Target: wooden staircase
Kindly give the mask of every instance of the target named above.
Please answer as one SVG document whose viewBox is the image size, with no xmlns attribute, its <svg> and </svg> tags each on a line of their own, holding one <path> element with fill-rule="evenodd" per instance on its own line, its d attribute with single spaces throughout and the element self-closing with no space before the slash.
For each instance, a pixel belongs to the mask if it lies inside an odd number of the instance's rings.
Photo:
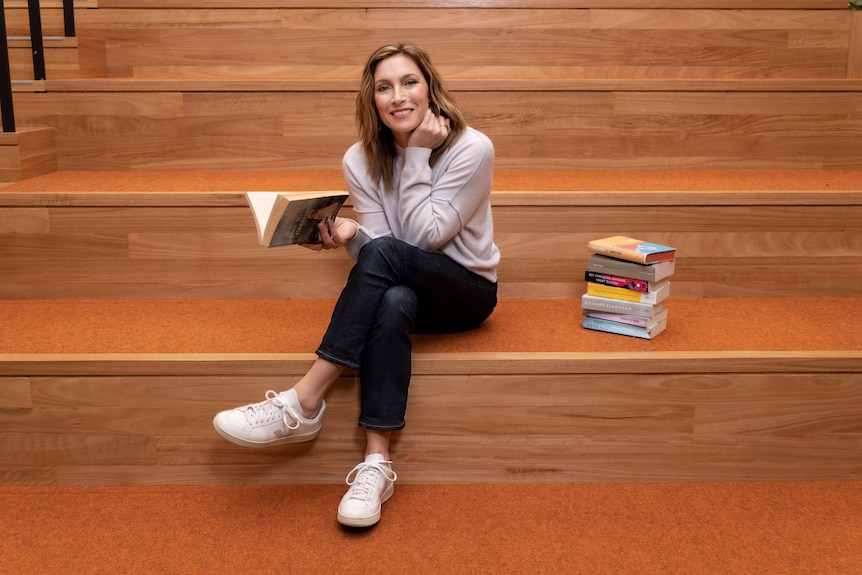
<svg viewBox="0 0 862 575">
<path fill-rule="evenodd" d="M 529 171 L 531 185 L 493 193 L 497 240 L 503 251 L 500 291 L 502 301 L 576 302 L 582 290 L 587 240 L 616 232 L 643 236 L 681 249 L 672 297 L 689 302 L 779 297 L 791 307 L 812 296 L 857 305 L 862 297 L 862 184 L 832 188 L 828 173 L 862 174 L 858 145 L 862 132 L 859 16 L 841 0 L 738 0 L 732 3 L 661 0 L 646 7 L 626 1 L 501 0 L 491 8 L 466 0 L 453 3 L 331 0 L 312 10 L 290 0 L 258 0 L 239 9 L 222 1 L 104 0 L 76 12 L 78 72 L 48 77 L 39 90 L 15 90 L 17 119 L 46 146 L 29 148 L 46 171 L 93 172 L 109 170 L 156 179 L 226 170 L 257 174 L 284 172 L 284 186 L 309 185 L 307 170 L 337 171 L 343 151 L 355 138 L 353 107 L 357 74 L 367 53 L 384 41 L 410 39 L 429 49 L 474 125 L 494 140 L 501 183 L 509 170 Z M 478 351 L 465 341 L 457 348 L 416 353 L 408 426 L 394 444 L 400 478 L 408 482 L 497 481 L 669 481 L 858 479 L 862 466 L 862 352 L 853 340 L 845 348 L 658 350 L 643 341 L 638 349 L 616 350 L 619 340 L 609 336 L 607 351 Z M 334 387 L 322 436 L 310 444 L 272 450 L 245 450 L 226 443 L 211 430 L 211 417 L 220 409 L 256 400 L 305 371 L 313 349 L 282 353 L 26 353 L 0 349 L 0 482 L 31 484 L 340 482 L 364 446 L 356 422 L 357 381 L 349 376 Z M 336 297 L 350 264 L 342 254 L 260 250 L 240 190 L 66 189 L 37 189 L 0 188 L 0 298 L 9 301 L 226 300 L 287 299 L 295 303 Z M 816 189 L 648 186 L 657 171 L 747 174 L 745 170 L 823 171 L 824 185 Z M 625 169 L 643 174 L 643 189 L 542 189 L 547 172 Z M 0 168 L 8 183 L 38 174 L 19 165 Z M 765 318 L 733 317 L 737 325 Z M 27 338 L 51 327 L 34 325 Z"/>
<path fill-rule="evenodd" d="M 761 479 L 847 479 L 859 477 L 860 463 L 858 420 L 862 409 L 862 350 L 857 337 L 839 349 L 784 349 L 781 342 L 799 334 L 768 333 L 774 347 L 752 346 L 733 349 L 656 349 L 662 340 L 637 343 L 606 335 L 606 349 L 543 351 L 482 351 L 482 331 L 439 350 L 417 349 L 408 430 L 397 441 L 399 472 L 406 481 L 683 481 Z M 312 360 L 313 343 L 307 350 L 279 353 L 109 353 L 19 353 L 9 348 L 0 353 L 0 449 L 4 481 L 26 483 L 181 483 L 338 481 L 361 446 L 362 433 L 355 427 L 358 383 L 347 377 L 331 392 L 325 432 L 312 444 L 272 450 L 247 450 L 224 443 L 211 429 L 210 419 L 219 409 L 252 401 L 269 388 L 281 389 L 301 374 Z M 807 305 L 801 294 L 842 302 L 851 318 L 862 302 L 859 259 L 862 191 L 594 193 L 498 192 L 494 197 L 498 241 L 505 256 L 501 271 L 501 302 L 541 301 L 531 322 L 545 325 L 549 350 L 562 323 L 576 322 L 589 238 L 621 229 L 681 246 L 673 297 L 686 302 L 747 301 L 745 314 L 725 310 L 721 330 L 769 324 L 763 308 L 750 304 L 766 294 L 790 307 Z M 0 267 L 6 301 L 65 301 L 73 314 L 76 301 L 191 300 L 213 307 L 221 300 L 288 299 L 296 310 L 337 293 L 350 264 L 343 254 L 259 248 L 248 211 L 238 193 L 50 193 L 2 193 Z M 668 323 L 701 338 L 715 328 L 680 310 Z M 20 339 L 33 341 L 46 326 L 33 322 Z M 109 316 L 119 334 L 133 326 L 120 314 Z M 504 323 L 514 343 L 528 327 Z M 571 301 L 570 316 L 559 317 L 559 300 Z M 182 331 L 175 318 L 164 314 L 161 324 Z M 845 270 L 846 283 L 835 283 L 834 270 Z"/>
</svg>

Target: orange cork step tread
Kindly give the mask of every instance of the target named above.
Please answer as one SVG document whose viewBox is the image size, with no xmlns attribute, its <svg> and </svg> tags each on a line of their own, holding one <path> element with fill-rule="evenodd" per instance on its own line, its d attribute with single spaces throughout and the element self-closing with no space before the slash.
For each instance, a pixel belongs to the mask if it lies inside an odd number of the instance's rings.
<svg viewBox="0 0 862 575">
<path fill-rule="evenodd" d="M 862 170 L 637 170 L 615 171 L 587 170 L 555 171 L 519 171 L 501 170 L 494 173 L 494 191 L 589 191 L 593 190 L 648 191 L 678 190 L 683 191 L 792 190 L 862 190 Z M 238 171 L 201 171 L 169 172 L 82 172 L 66 171 L 54 172 L 7 185 L 0 192 L 194 192 L 241 192 L 251 190 L 310 190 L 345 189 L 342 173 L 337 170 L 315 171 L 248 172 Z"/>
<path fill-rule="evenodd" d="M 862 298 L 727 299 L 669 299 L 668 328 L 652 341 L 582 329 L 579 300 L 502 300 L 492 317 L 482 327 L 467 333 L 415 337 L 416 352 L 519 352 L 688 351 L 849 351 L 862 350 Z M 321 300 L 0 300 L 0 354 L 173 353 L 304 353 L 316 350 L 335 302 Z"/>
</svg>

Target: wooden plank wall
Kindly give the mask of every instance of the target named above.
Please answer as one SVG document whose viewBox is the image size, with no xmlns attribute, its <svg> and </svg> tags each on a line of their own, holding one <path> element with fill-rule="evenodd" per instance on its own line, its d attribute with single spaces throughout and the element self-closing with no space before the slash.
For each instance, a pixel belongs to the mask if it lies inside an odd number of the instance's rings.
<svg viewBox="0 0 862 575">
<path fill-rule="evenodd" d="M 857 480 L 862 466 L 858 429 L 861 374 L 739 374 L 666 373 L 598 375 L 579 374 L 547 376 L 489 375 L 469 378 L 446 376 L 413 376 L 407 430 L 395 437 L 393 449 L 401 483 L 470 482 Z M 130 376 L 0 378 L 5 395 L 0 395 L 0 484 L 54 485 L 83 484 L 155 484 L 340 483 L 364 447 L 362 430 L 354 425 L 358 414 L 358 385 L 346 379 L 336 384 L 327 397 L 327 414 L 322 432 L 314 442 L 274 449 L 244 449 L 222 440 L 212 429 L 211 419 L 217 411 L 261 397 L 267 388 L 280 389 L 292 374 L 275 377 Z"/>
<path fill-rule="evenodd" d="M 194 7 L 159 10 L 142 8 L 112 9 L 102 2 L 99 9 L 82 15 L 79 33 L 84 74 L 109 77 L 296 77 L 326 75 L 355 77 L 370 52 L 380 45 L 406 39 L 427 49 L 448 77 L 659 78 L 845 78 L 850 22 L 849 10 L 747 9 L 642 9 L 637 2 L 624 9 L 602 9 L 600 1 L 590 8 L 572 8 L 562 1 L 554 8 L 451 8 L 393 7 L 370 9 L 358 1 L 352 7 L 333 9 L 326 3 L 319 8 L 256 8 L 254 4 L 216 10 Z"/>
<path fill-rule="evenodd" d="M 502 298 L 575 298 L 583 292 L 588 240 L 621 232 L 680 247 L 673 297 L 862 297 L 862 269 L 857 262 L 862 249 L 862 192 L 798 193 L 742 192 L 728 195 L 705 192 L 618 193 L 615 198 L 595 193 L 494 193 L 495 234 L 504 256 L 499 271 Z M 170 194 L 162 193 L 125 199 L 121 193 L 102 205 L 73 205 L 74 196 L 46 199 L 41 207 L 25 206 L 23 196 L 15 207 L 5 194 L 0 211 L 0 299 L 336 298 L 341 289 L 351 262 L 342 252 L 315 253 L 299 248 L 261 249 L 248 208 L 239 194 L 197 194 L 196 205 L 171 205 Z"/>
<path fill-rule="evenodd" d="M 862 168 L 856 144 L 862 136 L 862 79 L 847 79 L 861 44 L 851 32 L 852 13 L 843 0 L 702 2 L 671 0 L 644 3 L 547 0 L 540 2 L 409 2 L 379 1 L 368 6 L 353 0 L 329 1 L 315 9 L 291 0 L 258 0 L 241 8 L 224 1 L 189 2 L 102 0 L 97 9 L 77 10 L 80 80 L 48 79 L 45 93 L 20 93 L 15 97 L 19 124 L 55 127 L 58 169 L 115 170 L 197 169 L 337 169 L 343 150 L 354 140 L 353 99 L 360 67 L 370 51 L 382 43 L 408 39 L 425 47 L 454 87 L 471 123 L 494 139 L 501 169 L 752 168 Z"/>
<path fill-rule="evenodd" d="M 572 88 L 566 91 L 505 89 L 491 92 L 467 90 L 456 92 L 471 125 L 485 132 L 494 141 L 499 169 L 821 169 L 862 169 L 862 160 L 856 144 L 862 137 L 862 81 L 858 91 L 823 91 L 807 82 L 797 85 L 797 91 L 674 91 L 672 87 L 642 92 L 637 82 L 627 82 L 615 89 Z M 75 83 L 74 92 L 54 90 L 59 81 L 48 81 L 48 93 L 19 93 L 15 99 L 20 125 L 46 125 L 56 128 L 58 170 L 86 170 L 235 169 L 242 170 L 339 169 L 342 153 L 356 138 L 353 116 L 354 92 L 349 89 L 329 91 L 269 91 L 264 80 L 256 89 L 229 92 L 211 84 L 189 91 L 142 92 L 123 83 L 113 91 L 87 92 L 84 80 Z"/>
</svg>

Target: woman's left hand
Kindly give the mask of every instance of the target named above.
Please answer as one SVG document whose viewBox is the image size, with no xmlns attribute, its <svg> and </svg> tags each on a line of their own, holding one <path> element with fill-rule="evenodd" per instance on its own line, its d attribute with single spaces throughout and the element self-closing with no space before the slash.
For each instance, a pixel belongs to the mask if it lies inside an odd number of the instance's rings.
<svg viewBox="0 0 862 575">
<path fill-rule="evenodd" d="M 411 134 L 408 141 L 408 147 L 422 147 L 434 149 L 442 145 L 448 136 L 450 129 L 450 122 L 448 118 L 440 117 L 436 116 L 429 108 L 420 124 Z"/>
</svg>

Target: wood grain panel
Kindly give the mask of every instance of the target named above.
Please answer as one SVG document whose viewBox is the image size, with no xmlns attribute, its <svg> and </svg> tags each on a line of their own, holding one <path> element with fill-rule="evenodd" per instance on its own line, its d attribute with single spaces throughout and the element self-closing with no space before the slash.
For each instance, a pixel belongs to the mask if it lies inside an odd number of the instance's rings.
<svg viewBox="0 0 862 575">
<path fill-rule="evenodd" d="M 402 449 L 420 456 L 400 459 L 395 466 L 401 483 L 441 483 L 441 470 L 446 469 L 446 482 L 538 482 L 741 481 L 797 481 L 854 480 L 861 466 L 855 457 L 844 457 L 854 446 L 846 439 L 826 452 L 822 445 L 797 442 L 787 445 L 775 441 L 766 444 L 717 438 L 695 444 L 678 440 L 670 442 L 631 441 L 621 446 L 612 441 L 598 442 L 593 439 L 569 438 L 561 442 L 558 438 L 510 440 L 510 451 L 521 455 L 517 464 L 489 449 L 486 443 L 454 438 L 443 447 L 435 448 L 435 443 L 415 438 Z M 357 448 L 340 455 L 337 464 L 324 466 L 300 453 L 283 462 L 241 465 L 129 466 L 70 466 L 48 470 L 28 468 L 10 470 L 16 477 L 37 482 L 49 471 L 55 483 L 76 485 L 181 484 L 256 484 L 303 483 L 340 484 L 356 461 Z M 450 468 L 441 468 L 439 461 L 455 450 L 465 455 Z M 732 447 L 736 447 L 735 456 L 717 460 Z M 780 452 L 780 456 L 761 458 L 764 451 Z M 189 451 L 183 446 L 177 446 L 178 452 Z"/>
<path fill-rule="evenodd" d="M 615 91 L 483 92 L 458 92 L 470 124 L 486 133 L 494 141 L 499 169 L 682 168 L 860 168 L 855 142 L 862 137 L 862 101 L 855 92 L 661 92 Z M 342 153 L 356 139 L 350 92 L 322 92 L 310 97 L 304 92 L 271 93 L 267 92 L 195 93 L 77 93 L 20 94 L 15 105 L 20 122 L 53 126 L 56 131 L 57 165 L 58 169 L 133 170 L 176 169 L 339 169 Z"/>
<path fill-rule="evenodd" d="M 499 379 L 497 374 L 471 375 L 472 386 L 448 377 L 427 376 L 410 390 L 411 412 L 426 404 L 434 406 L 428 412 L 465 405 L 513 407 L 534 405 L 555 406 L 557 396 L 566 395 L 566 404 L 572 406 L 615 405 L 660 405 L 667 404 L 713 406 L 726 409 L 732 399 L 740 410 L 753 403 L 767 403 L 779 394 L 785 402 L 799 404 L 816 401 L 826 393 L 832 399 L 850 404 L 862 401 L 862 374 L 821 374 L 813 378 L 806 374 L 783 373 L 749 374 L 742 380 L 734 373 L 675 373 L 673 369 L 661 377 L 643 378 L 638 373 L 621 373 L 611 379 L 605 375 L 558 376 L 535 380 L 530 374 L 512 375 Z M 215 377 L 172 375 L 137 376 L 131 386 L 125 376 L 90 377 L 82 376 L 34 377 L 31 388 L 33 398 L 42 408 L 55 410 L 99 407 L 157 409 L 190 409 L 204 412 L 250 401 L 271 389 L 280 390 L 299 379 L 290 371 L 280 376 L 251 376 Z M 354 378 L 346 377 L 337 383 L 327 402 L 334 409 L 349 409 L 357 415 L 358 386 Z M 493 386 L 495 393 L 489 395 L 487 386 Z"/>
<path fill-rule="evenodd" d="M 809 93 L 754 93 L 745 91 L 709 94 L 693 92 L 665 93 L 629 91 L 630 92 L 614 92 L 613 109 L 616 114 L 698 114 L 728 116 L 763 116 L 767 117 L 791 115 L 801 117 L 820 114 L 823 103 L 817 95 Z M 858 115 L 862 110 L 862 102 L 852 94 L 834 94 L 830 99 L 829 115 Z"/>
<path fill-rule="evenodd" d="M 50 231 L 49 214 L 47 208 L 4 208 L 0 209 L 0 235 L 5 234 L 48 234 Z"/>
<path fill-rule="evenodd" d="M 862 78 L 862 10 L 854 9 L 851 16 L 851 23 L 849 45 L 848 49 L 847 78 Z"/>
<path fill-rule="evenodd" d="M 695 427 L 700 433 L 732 433 L 756 435 L 792 436 L 813 436 L 852 435 L 858 437 L 862 434 L 862 406 L 850 404 L 844 401 L 818 401 L 814 406 L 809 402 L 799 402 L 793 403 L 779 400 L 760 403 L 753 403 L 743 407 L 736 405 L 713 406 L 699 410 L 696 418 Z"/>
<path fill-rule="evenodd" d="M 0 377 L 0 413 L 9 410 L 19 410 L 32 408 L 31 386 L 29 378 L 23 377 L 10 378 Z"/>
<path fill-rule="evenodd" d="M 22 467 L 18 468 L 10 467 L 0 468 L 0 482 L 4 485 L 53 485 L 57 483 L 56 468 L 46 467 Z"/>
<path fill-rule="evenodd" d="M 754 373 L 837 374 L 859 373 L 862 369 L 862 351 L 757 352 L 746 351 L 728 352 L 667 352 L 499 353 L 451 352 L 414 354 L 413 375 L 447 375 L 470 376 L 490 374 L 523 375 L 613 374 L 630 373 L 668 374 L 673 373 L 719 374 Z M 257 354 L 0 354 L 0 375 L 9 377 L 36 376 L 159 376 L 277 377 L 300 376 L 308 370 L 316 357 L 311 353 Z"/>
<path fill-rule="evenodd" d="M 18 181 L 56 171 L 56 159 L 55 136 L 53 129 L 47 126 L 18 128 L 16 124 L 16 132 L 7 132 L 0 135 L 0 181 Z"/>
<path fill-rule="evenodd" d="M 845 78 L 847 50 L 847 14 L 800 10 L 629 10 L 623 19 L 617 10 L 551 9 L 489 11 L 485 8 L 445 9 L 339 9 L 266 11 L 256 10 L 170 10 L 170 19 L 153 15 L 148 10 L 124 10 L 117 14 L 107 8 L 81 22 L 79 34 L 86 45 L 104 49 L 104 56 L 88 51 L 88 56 L 105 63 L 105 73 L 111 77 L 157 75 L 160 68 L 181 68 L 188 76 L 213 75 L 206 68 L 230 69 L 232 74 L 253 77 L 275 66 L 308 65 L 337 66 L 352 65 L 357 72 L 369 52 L 398 35 L 425 47 L 439 63 L 469 67 L 542 64 L 550 66 L 581 66 L 584 77 L 768 77 Z M 803 30 L 812 41 L 791 45 L 789 32 Z M 818 41 L 818 32 L 829 39 Z"/>
<path fill-rule="evenodd" d="M 79 432 L 74 434 L 41 433 L 31 428 L 27 434 L 0 432 L 0 451 L 3 455 L 3 467 L 52 467 L 77 464 L 104 465 L 155 464 L 156 451 L 151 439 L 145 436 L 90 434 Z"/>
<path fill-rule="evenodd" d="M 586 244 L 596 237 L 620 232 L 679 247 L 679 265 L 674 278 L 686 287 L 677 295 L 691 297 L 775 296 L 792 298 L 803 289 L 821 296 L 860 295 L 862 272 L 857 261 L 862 249 L 862 208 L 848 195 L 849 205 L 774 205 L 770 199 L 768 205 L 620 205 L 610 206 L 568 205 L 565 193 L 541 198 L 537 205 L 495 205 L 495 233 L 504 256 L 500 266 L 501 297 L 578 297 L 588 254 Z M 253 224 L 246 207 L 100 207 L 0 208 L 0 272 L 6 279 L 0 286 L 0 296 L 9 298 L 196 297 L 212 298 L 337 297 L 352 263 L 344 253 L 314 253 L 300 248 L 264 249 L 258 245 Z M 676 195 L 697 204 L 699 193 Z M 843 282 L 834 282 L 835 269 L 841 269 Z M 558 245 L 582 246 L 559 253 Z M 236 278 L 255 278 L 251 283 Z"/>
<path fill-rule="evenodd" d="M 650 0 L 644 2 L 634 2 L 630 0 L 375 0 L 370 2 L 366 0 L 327 0 L 325 6 L 329 8 L 372 8 L 421 7 L 446 8 L 470 7 L 481 8 L 599 8 L 630 9 L 636 8 L 677 9 L 701 8 L 706 9 L 801 9 L 840 10 L 846 12 L 846 4 L 840 0 Z M 99 0 L 98 5 L 102 8 L 176 8 L 184 6 L 205 8 L 226 9 L 236 8 L 236 4 L 228 0 L 186 0 L 186 5 L 172 0 Z M 255 0 L 254 6 L 264 8 L 304 8 L 308 4 L 306 0 Z"/>
<path fill-rule="evenodd" d="M 495 230 L 509 232 L 533 233 L 545 223 L 548 232 L 566 232 L 566 224 L 574 222 L 582 232 L 594 232 L 611 228 L 646 230 L 663 235 L 672 231 L 687 232 L 732 232 L 749 231 L 753 232 L 804 231 L 822 230 L 843 233 L 860 229 L 858 217 L 862 206 L 701 206 L 696 205 L 615 207 L 588 206 L 577 207 L 557 205 L 552 211 L 545 207 L 518 206 L 494 208 Z M 696 202 L 696 193 L 692 201 Z"/>
<path fill-rule="evenodd" d="M 408 413 L 408 427 L 393 441 L 395 459 L 405 482 L 440 481 L 442 468 L 447 481 L 656 481 L 850 479 L 860 468 L 858 413 L 862 399 L 861 374 L 666 374 L 647 375 L 631 373 L 613 376 L 591 375 L 451 377 L 414 376 Z M 247 450 L 225 442 L 212 430 L 211 418 L 219 409 L 253 400 L 265 390 L 283 383 L 279 378 L 150 376 L 133 378 L 125 377 L 33 378 L 33 411 L 0 413 L 5 433 L 0 434 L 0 475 L 21 483 L 150 483 L 339 482 L 363 449 L 361 430 L 357 429 L 358 397 L 356 381 L 348 378 L 336 384 L 327 398 L 330 407 L 322 433 L 314 442 L 275 449 Z"/>
</svg>

